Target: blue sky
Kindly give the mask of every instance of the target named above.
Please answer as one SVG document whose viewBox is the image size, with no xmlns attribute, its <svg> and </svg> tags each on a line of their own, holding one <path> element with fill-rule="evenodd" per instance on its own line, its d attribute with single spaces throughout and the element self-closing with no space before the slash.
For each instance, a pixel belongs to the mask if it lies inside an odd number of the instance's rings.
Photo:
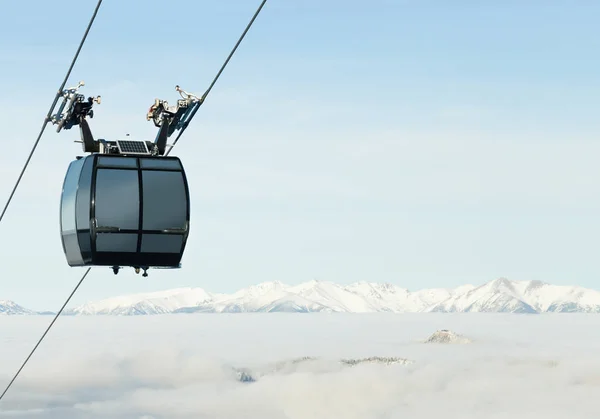
<svg viewBox="0 0 600 419">
<path fill-rule="evenodd" d="M 476 2 L 472 1 L 327 1 L 280 2 L 269 0 L 209 97 L 174 151 L 184 162 L 192 193 L 192 228 L 181 271 L 152 271 L 147 279 L 127 270 L 114 277 L 110 269 L 96 268 L 73 301 L 77 303 L 120 294 L 195 285 L 219 293 L 264 281 L 296 283 L 316 278 L 338 282 L 385 281 L 412 289 L 482 283 L 501 276 L 599 288 L 600 266 L 596 263 L 600 230 L 599 166 L 600 30 L 597 25 L 600 3 L 589 1 Z M 68 85 L 84 79 L 84 94 L 103 96 L 91 125 L 97 137 L 114 139 L 129 133 L 136 138 L 153 138 L 156 130 L 144 115 L 155 97 L 176 101 L 175 85 L 202 94 L 260 3 L 240 0 L 226 2 L 178 1 L 172 10 L 157 1 L 138 3 L 105 0 Z M 0 29 L 0 122 L 3 128 L 0 195 L 4 204 L 82 35 L 96 1 L 12 2 L 3 6 L 4 22 Z M 58 207 L 62 183 L 68 164 L 80 151 L 77 129 L 59 134 L 49 127 L 0 228 L 0 297 L 37 309 L 57 309 L 84 271 L 67 266 L 58 231 Z"/>
</svg>

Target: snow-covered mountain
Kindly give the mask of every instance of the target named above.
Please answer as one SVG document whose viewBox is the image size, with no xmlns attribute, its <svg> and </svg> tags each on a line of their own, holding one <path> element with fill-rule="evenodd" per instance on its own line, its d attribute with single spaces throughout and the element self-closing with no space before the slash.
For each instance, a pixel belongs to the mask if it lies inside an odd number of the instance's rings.
<svg viewBox="0 0 600 419">
<path fill-rule="evenodd" d="M 528 313 L 551 312 L 575 312 L 600 313 L 600 292 L 576 286 L 562 286 L 552 285 L 538 281 L 511 281 L 501 278 L 478 287 L 468 289 L 430 307 L 428 311 L 437 312 L 499 312 Z"/>
<path fill-rule="evenodd" d="M 258 284 L 230 294 L 211 293 L 199 288 L 183 288 L 157 292 L 117 297 L 89 303 L 67 310 L 64 314 L 87 314 L 139 315 L 152 314 L 204 312 L 219 313 L 264 312 L 341 312 L 360 313 L 383 312 L 405 313 L 426 312 L 509 312 L 514 313 L 577 312 L 600 313 L 600 292 L 575 286 L 558 286 L 535 281 L 509 281 L 503 277 L 480 286 L 466 285 L 452 289 L 426 289 L 413 292 L 391 284 L 360 282 L 349 285 L 341 285 L 324 281 L 311 281 L 293 286 L 287 285 L 277 281 Z"/>
<path fill-rule="evenodd" d="M 200 288 L 182 288 L 150 293 L 129 295 L 111 298 L 95 303 L 88 303 L 65 311 L 64 314 L 103 314 L 126 315 L 163 314 L 173 312 L 183 307 L 198 307 L 205 303 L 213 301 L 213 296 Z"/>
<path fill-rule="evenodd" d="M 0 315 L 24 315 L 41 314 L 23 307 L 10 300 L 0 300 Z"/>
</svg>

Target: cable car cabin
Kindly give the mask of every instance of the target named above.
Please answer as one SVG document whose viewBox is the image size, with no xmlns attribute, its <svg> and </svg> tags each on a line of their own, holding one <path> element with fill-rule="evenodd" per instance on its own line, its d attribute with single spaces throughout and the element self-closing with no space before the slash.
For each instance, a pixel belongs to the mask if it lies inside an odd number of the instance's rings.
<svg viewBox="0 0 600 419">
<path fill-rule="evenodd" d="M 63 247 L 69 266 L 112 266 L 116 275 L 120 266 L 129 266 L 146 270 L 150 267 L 179 268 L 189 231 L 190 207 L 188 184 L 181 161 L 176 157 L 162 157 L 92 154 L 71 162 L 64 180 L 61 202 L 61 217 L 60 222 Z"/>
</svg>

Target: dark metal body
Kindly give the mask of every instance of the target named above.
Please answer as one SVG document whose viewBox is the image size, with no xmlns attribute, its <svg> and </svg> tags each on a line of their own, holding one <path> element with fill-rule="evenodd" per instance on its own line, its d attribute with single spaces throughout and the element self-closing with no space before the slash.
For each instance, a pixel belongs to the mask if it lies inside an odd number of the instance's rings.
<svg viewBox="0 0 600 419">
<path fill-rule="evenodd" d="M 189 190 L 184 169 L 178 157 L 158 157 L 92 154 L 71 162 L 65 177 L 61 199 L 60 224 L 63 247 L 69 266 L 130 266 L 144 269 L 152 267 L 179 268 L 189 232 L 190 210 Z"/>
</svg>

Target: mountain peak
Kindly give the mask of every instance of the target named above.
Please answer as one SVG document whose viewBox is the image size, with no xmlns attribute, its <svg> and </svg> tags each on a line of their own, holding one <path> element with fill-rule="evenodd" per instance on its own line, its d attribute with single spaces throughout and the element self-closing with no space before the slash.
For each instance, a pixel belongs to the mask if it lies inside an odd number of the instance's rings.
<svg viewBox="0 0 600 419">
<path fill-rule="evenodd" d="M 504 286 L 507 287 L 511 287 L 513 286 L 513 282 L 504 277 L 500 277 L 490 282 L 490 284 L 496 287 Z"/>
<path fill-rule="evenodd" d="M 538 289 L 548 284 L 539 280 L 530 280 L 528 284 L 526 288 L 528 289 L 526 290 L 531 290 Z"/>
</svg>

